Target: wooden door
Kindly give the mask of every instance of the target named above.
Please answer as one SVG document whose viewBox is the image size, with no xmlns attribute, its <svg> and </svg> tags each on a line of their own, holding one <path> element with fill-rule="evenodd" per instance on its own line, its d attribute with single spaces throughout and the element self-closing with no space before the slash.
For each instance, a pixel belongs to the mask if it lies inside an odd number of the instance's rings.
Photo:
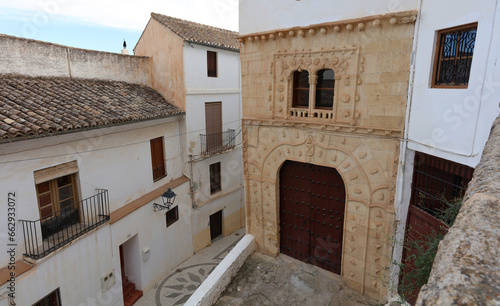
<svg viewBox="0 0 500 306">
<path fill-rule="evenodd" d="M 209 219 L 210 223 L 210 228 L 211 240 L 213 240 L 221 235 L 222 235 L 222 210 L 221 210 L 217 212 L 211 215 L 210 215 Z"/>
<path fill-rule="evenodd" d="M 341 263 L 345 200 L 345 189 L 343 181 L 340 175 L 335 169 L 326 167 L 296 162 L 288 161 L 281 167 L 280 176 L 280 249 L 282 253 L 303 261 L 308 262 L 327 270 L 340 274 L 341 270 Z"/>
</svg>

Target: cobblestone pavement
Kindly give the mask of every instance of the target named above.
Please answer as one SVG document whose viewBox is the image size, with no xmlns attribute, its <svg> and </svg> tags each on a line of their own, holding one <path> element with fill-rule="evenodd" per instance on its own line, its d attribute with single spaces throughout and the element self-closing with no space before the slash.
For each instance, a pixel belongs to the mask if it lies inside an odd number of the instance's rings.
<svg viewBox="0 0 500 306">
<path fill-rule="evenodd" d="M 207 277 L 245 234 L 245 227 L 228 236 L 220 239 L 212 243 L 212 245 L 198 252 L 174 269 L 171 273 L 167 275 L 157 284 L 147 291 L 144 295 L 135 305 L 138 306 L 149 306 L 153 305 L 162 306 L 166 306 L 183 305 L 189 298 L 192 294 Z"/>
<path fill-rule="evenodd" d="M 377 305 L 377 302 L 354 291 L 349 289 L 343 285 L 340 276 L 327 271 L 283 255 L 274 258 L 254 252 L 248 259 L 218 300 L 215 306 L 269 306 L 273 305 L 321 306 L 354 306 Z"/>
</svg>

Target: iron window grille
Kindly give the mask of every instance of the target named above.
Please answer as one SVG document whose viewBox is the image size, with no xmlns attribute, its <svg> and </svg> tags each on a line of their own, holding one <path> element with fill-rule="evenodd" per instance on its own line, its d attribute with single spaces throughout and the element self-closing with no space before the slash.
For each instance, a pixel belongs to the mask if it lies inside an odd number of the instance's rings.
<svg viewBox="0 0 500 306">
<path fill-rule="evenodd" d="M 450 88 L 467 88 L 469 81 L 477 30 L 477 23 L 442 30 L 438 32 L 435 60 L 435 66 L 433 74 L 433 87 Z"/>
<path fill-rule="evenodd" d="M 468 184 L 472 178 L 474 169 L 470 167 L 420 152 L 416 152 L 414 162 L 414 170 L 411 197 L 410 204 L 415 206 L 439 219 L 440 215 L 443 210 L 447 208 L 447 204 L 455 200 L 463 197 Z"/>
</svg>

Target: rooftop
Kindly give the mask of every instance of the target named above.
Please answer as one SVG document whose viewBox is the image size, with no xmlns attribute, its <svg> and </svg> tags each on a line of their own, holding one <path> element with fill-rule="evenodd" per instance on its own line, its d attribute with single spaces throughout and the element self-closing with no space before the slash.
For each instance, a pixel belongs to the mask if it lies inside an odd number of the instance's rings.
<svg viewBox="0 0 500 306">
<path fill-rule="evenodd" d="M 153 18 L 186 41 L 199 44 L 236 51 L 240 50 L 239 36 L 238 32 L 227 30 L 180 19 L 156 13 L 151 13 L 151 17 Z"/>
<path fill-rule="evenodd" d="M 146 86 L 122 82 L 72 78 L 64 77 L 32 77 L 8 74 L 0 77 L 0 143 L 23 139 L 43 137 L 73 131 L 168 117 L 184 113 L 182 110 L 169 103 L 157 92 Z"/>
</svg>

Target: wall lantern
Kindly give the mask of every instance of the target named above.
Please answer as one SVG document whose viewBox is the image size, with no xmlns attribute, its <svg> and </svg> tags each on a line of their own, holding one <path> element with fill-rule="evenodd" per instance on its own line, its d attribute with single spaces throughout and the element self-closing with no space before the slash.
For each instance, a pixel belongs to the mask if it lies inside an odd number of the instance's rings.
<svg viewBox="0 0 500 306">
<path fill-rule="evenodd" d="M 161 196 L 161 197 L 163 204 L 161 204 L 153 203 L 154 207 L 154 211 L 165 210 L 163 209 L 169 210 L 170 208 L 173 204 L 175 200 L 176 195 L 174 191 L 171 190 L 171 188 L 167 188 L 169 189 L 164 193 Z"/>
</svg>

